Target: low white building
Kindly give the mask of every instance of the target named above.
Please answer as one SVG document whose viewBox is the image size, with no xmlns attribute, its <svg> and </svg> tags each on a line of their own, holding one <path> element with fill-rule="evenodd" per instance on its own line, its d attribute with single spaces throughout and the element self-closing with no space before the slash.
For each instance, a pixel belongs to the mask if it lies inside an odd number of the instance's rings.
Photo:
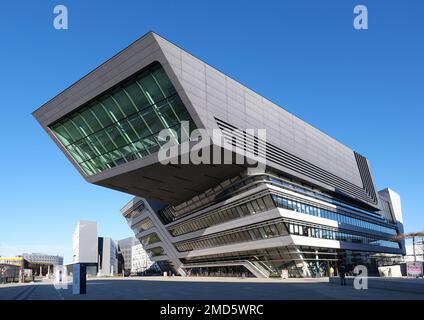
<svg viewBox="0 0 424 320">
<path fill-rule="evenodd" d="M 135 273 L 142 272 L 150 268 L 153 264 L 148 255 L 141 244 L 137 244 L 137 245 L 132 246 L 132 250 L 131 269 L 131 273 Z"/>
<path fill-rule="evenodd" d="M 51 255 L 40 253 L 30 253 L 32 254 L 26 253 L 22 253 L 22 257 L 29 262 L 39 264 L 43 264 L 55 266 L 63 265 L 63 257 L 61 256 L 55 255 Z"/>
</svg>

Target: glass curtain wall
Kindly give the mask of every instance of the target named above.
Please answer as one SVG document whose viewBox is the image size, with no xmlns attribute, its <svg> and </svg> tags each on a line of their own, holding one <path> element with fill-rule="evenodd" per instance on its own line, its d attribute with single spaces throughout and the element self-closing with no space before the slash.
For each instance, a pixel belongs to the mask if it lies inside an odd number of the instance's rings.
<svg viewBox="0 0 424 320">
<path fill-rule="evenodd" d="M 396 229 L 387 227 L 338 213 L 334 211 L 328 210 L 276 195 L 273 194 L 262 197 L 250 201 L 233 207 L 220 209 L 201 217 L 184 222 L 171 227 L 170 231 L 173 236 L 184 234 L 243 217 L 267 211 L 278 206 L 278 207 L 329 219 L 355 226 L 392 235 L 397 235 Z"/>
<path fill-rule="evenodd" d="M 171 142 L 175 144 L 181 143 L 181 121 L 189 121 L 190 131 L 194 130 L 195 126 L 187 110 L 165 72 L 159 63 L 155 63 L 142 72 L 112 89 L 107 91 L 84 107 L 55 123 L 50 128 L 72 157 L 80 166 L 87 175 L 92 175 L 127 162 L 149 155 L 158 151 L 161 145 L 167 142 L 157 136 L 162 129 L 170 128 L 176 131 Z M 190 135 L 189 131 L 184 133 Z"/>
<path fill-rule="evenodd" d="M 192 240 L 179 242 L 174 245 L 178 251 L 188 251 L 214 247 L 222 246 L 234 243 L 253 241 L 282 236 L 289 234 L 299 235 L 309 237 L 318 238 L 373 245 L 395 248 L 399 248 L 398 242 L 380 239 L 352 232 L 335 230 L 317 227 L 313 227 L 300 224 L 291 223 L 278 219 L 278 220 L 262 224 L 254 225 L 242 228 L 238 228 L 234 229 L 229 232 L 218 233 L 211 236 L 197 238 Z"/>
<path fill-rule="evenodd" d="M 321 208 L 290 199 L 275 195 L 272 195 L 272 197 L 278 207 L 295 211 L 315 216 L 337 221 L 337 222 L 344 223 L 380 232 L 385 233 L 392 235 L 396 235 L 397 233 L 396 229 L 387 227 L 360 219 L 355 218 L 332 211 Z"/>
</svg>

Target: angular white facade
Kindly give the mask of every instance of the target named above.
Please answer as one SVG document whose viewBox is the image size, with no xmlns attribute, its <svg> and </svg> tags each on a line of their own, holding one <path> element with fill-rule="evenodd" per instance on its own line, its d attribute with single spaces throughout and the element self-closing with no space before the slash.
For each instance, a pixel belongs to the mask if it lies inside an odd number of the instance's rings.
<svg viewBox="0 0 424 320">
<path fill-rule="evenodd" d="M 97 263 L 98 259 L 98 227 L 97 222 L 84 220 L 80 220 L 77 224 L 75 231 L 73 235 L 73 256 L 72 263 Z"/>
<path fill-rule="evenodd" d="M 131 269 L 131 273 L 135 274 L 141 272 L 143 272 L 147 270 L 152 266 L 154 262 L 151 261 L 146 251 L 141 244 L 137 244 L 137 245 L 132 246 L 132 250 Z"/>
<path fill-rule="evenodd" d="M 99 266 L 98 275 L 103 276 L 112 276 L 118 274 L 118 247 L 115 241 L 108 237 L 100 237 L 99 240 L 99 262 L 98 260 Z"/>
</svg>

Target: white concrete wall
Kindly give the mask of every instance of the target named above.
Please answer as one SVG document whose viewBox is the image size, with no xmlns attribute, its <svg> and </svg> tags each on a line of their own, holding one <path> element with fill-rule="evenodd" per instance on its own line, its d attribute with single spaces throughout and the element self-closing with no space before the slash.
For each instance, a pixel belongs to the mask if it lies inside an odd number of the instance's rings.
<svg viewBox="0 0 424 320">
<path fill-rule="evenodd" d="M 98 227 L 97 222 L 82 220 L 78 221 L 76 229 L 73 236 L 73 262 L 78 263 L 97 263 L 98 259 Z"/>
<path fill-rule="evenodd" d="M 144 271 L 150 267 L 153 263 L 148 256 L 147 252 L 144 250 L 142 245 L 141 244 L 137 244 L 137 245 L 132 246 L 131 272 L 133 273 L 140 272 Z"/>
</svg>

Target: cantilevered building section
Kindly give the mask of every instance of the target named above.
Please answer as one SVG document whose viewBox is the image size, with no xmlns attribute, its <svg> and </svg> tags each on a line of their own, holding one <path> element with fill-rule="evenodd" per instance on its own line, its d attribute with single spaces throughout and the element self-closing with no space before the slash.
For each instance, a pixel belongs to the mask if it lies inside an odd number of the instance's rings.
<svg viewBox="0 0 424 320">
<path fill-rule="evenodd" d="M 154 33 L 148 33 L 34 112 L 35 117 L 81 174 L 89 182 L 131 194 L 136 197 L 121 210 L 123 214 L 153 261 L 157 261 L 163 270 L 182 274 L 245 274 L 260 277 L 279 275 L 282 270 L 288 270 L 291 276 L 312 276 L 326 273 L 329 267 L 343 263 L 349 267 L 359 264 L 367 265 L 372 274 L 378 264 L 387 263 L 404 253 L 404 244 L 391 238 L 402 231 L 402 214 L 399 196 L 392 190 L 377 191 L 369 162 L 365 157 L 315 128 L 280 107 Z M 219 132 L 227 144 L 222 145 L 213 140 L 211 149 L 254 154 L 259 140 L 248 129 L 266 129 L 266 141 L 263 154 L 266 158 L 266 170 L 262 172 L 248 170 L 248 162 L 228 164 L 161 164 L 157 153 L 164 144 L 182 145 L 183 137 L 196 129 Z M 159 134 L 160 130 L 173 128 L 178 134 L 166 141 Z M 233 150 L 232 143 L 234 136 L 244 141 L 241 149 Z M 180 147 L 178 156 L 183 158 L 188 151 Z"/>
</svg>

